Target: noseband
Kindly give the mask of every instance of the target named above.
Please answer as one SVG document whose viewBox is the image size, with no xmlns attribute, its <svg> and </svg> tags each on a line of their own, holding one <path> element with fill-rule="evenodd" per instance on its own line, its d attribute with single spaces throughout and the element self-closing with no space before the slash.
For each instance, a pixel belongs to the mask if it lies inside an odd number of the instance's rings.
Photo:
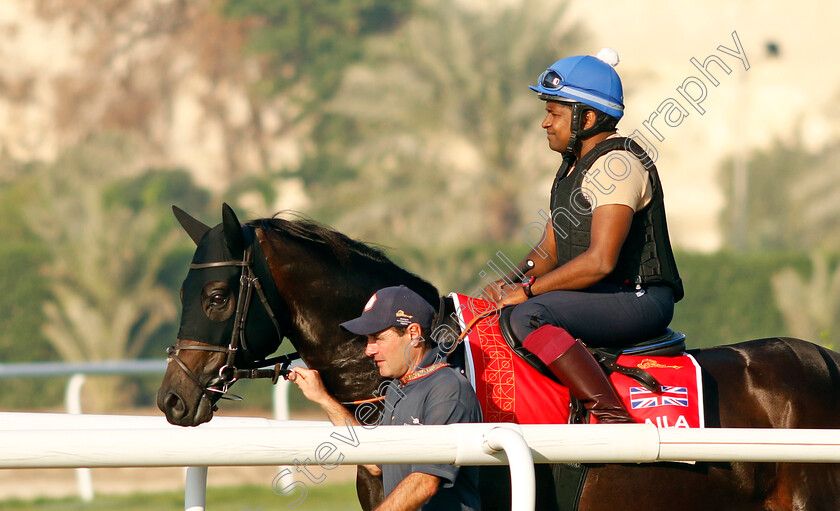
<svg viewBox="0 0 840 511">
<path fill-rule="evenodd" d="M 235 359 L 240 345 L 247 350 L 248 346 L 245 336 L 245 325 L 254 289 L 255 290 L 275 328 L 279 339 L 283 339 L 282 331 L 273 310 L 266 297 L 258 278 L 253 270 L 253 260 L 252 247 L 248 246 L 245 251 L 242 261 L 225 261 L 205 263 L 192 263 L 188 268 L 197 270 L 222 267 L 241 267 L 240 286 L 236 307 L 232 334 L 228 346 L 198 345 L 181 345 L 177 343 L 166 350 L 170 360 L 174 360 L 198 387 L 202 389 L 205 397 L 211 399 L 209 392 L 217 393 L 221 399 L 242 400 L 242 397 L 229 392 L 230 386 L 239 379 L 271 378 L 273 383 L 277 382 L 280 376 L 286 376 L 289 372 L 288 367 L 292 361 L 301 357 L 296 353 L 288 354 L 273 358 L 249 363 L 247 368 L 236 368 Z M 179 350 L 191 350 L 226 353 L 226 361 L 220 368 L 217 376 L 203 385 L 198 377 L 178 356 Z M 273 365 L 273 369 L 260 369 Z"/>
</svg>

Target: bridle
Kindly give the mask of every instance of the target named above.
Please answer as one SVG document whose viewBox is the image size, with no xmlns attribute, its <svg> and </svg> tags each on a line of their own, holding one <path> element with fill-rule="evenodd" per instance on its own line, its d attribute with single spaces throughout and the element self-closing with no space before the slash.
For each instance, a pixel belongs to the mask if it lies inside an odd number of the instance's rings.
<svg viewBox="0 0 840 511">
<path fill-rule="evenodd" d="M 253 256 L 252 245 L 245 249 L 242 261 L 235 260 L 203 263 L 191 263 L 188 268 L 197 270 L 224 267 L 241 267 L 240 285 L 231 337 L 228 346 L 202 345 L 181 345 L 177 343 L 167 349 L 167 354 L 170 360 L 174 360 L 191 380 L 203 391 L 203 395 L 212 401 L 212 397 L 208 392 L 216 393 L 218 398 L 241 401 L 242 397 L 229 392 L 231 385 L 239 379 L 271 378 L 273 383 L 277 382 L 280 376 L 286 376 L 289 372 L 288 368 L 292 361 L 301 358 L 297 352 L 249 363 L 247 368 L 237 368 L 235 361 L 236 355 L 241 347 L 248 351 L 248 346 L 245 334 L 245 326 L 253 295 L 255 290 L 280 339 L 284 337 L 277 318 L 253 269 Z M 203 385 L 199 378 L 178 356 L 179 350 L 190 350 L 226 353 L 226 361 L 220 368 L 216 376 Z M 261 369 L 273 365 L 272 369 Z"/>
</svg>

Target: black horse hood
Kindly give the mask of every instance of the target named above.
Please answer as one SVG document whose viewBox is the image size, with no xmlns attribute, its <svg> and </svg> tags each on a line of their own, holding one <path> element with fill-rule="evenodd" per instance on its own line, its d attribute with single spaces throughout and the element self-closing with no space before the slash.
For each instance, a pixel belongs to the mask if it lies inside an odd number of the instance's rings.
<svg viewBox="0 0 840 511">
<path fill-rule="evenodd" d="M 269 355 L 280 341 L 275 325 L 255 292 L 246 293 L 245 302 L 239 307 L 242 274 L 246 269 L 245 264 L 251 264 L 270 302 L 276 300 L 278 295 L 255 234 L 253 228 L 242 226 L 229 208 L 223 208 L 223 223 L 205 231 L 198 241 L 190 269 L 182 286 L 182 312 L 178 338 L 226 347 L 230 344 L 238 313 L 247 314 L 242 320 L 243 336 L 240 332 L 239 348 L 248 351 L 250 356 L 259 359 Z M 197 237 L 188 226 L 184 225 L 191 237 Z M 212 263 L 229 263 L 214 267 Z M 248 260 L 244 254 L 250 247 Z"/>
</svg>

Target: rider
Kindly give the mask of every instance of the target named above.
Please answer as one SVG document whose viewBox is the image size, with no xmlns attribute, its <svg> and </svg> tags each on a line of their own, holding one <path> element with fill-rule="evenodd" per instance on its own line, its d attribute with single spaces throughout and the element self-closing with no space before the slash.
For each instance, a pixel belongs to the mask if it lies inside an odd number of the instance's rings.
<svg viewBox="0 0 840 511">
<path fill-rule="evenodd" d="M 660 180 L 653 162 L 637 143 L 616 133 L 616 126 L 624 112 L 622 83 L 614 68 L 619 58 L 612 49 L 603 49 L 598 56 L 574 56 L 558 60 L 540 75 L 537 85 L 531 87 L 545 103 L 546 115 L 542 123 L 550 148 L 564 156 L 554 181 L 550 200 L 551 214 L 541 239 L 526 257 L 535 263 L 520 286 L 500 280 L 484 289 L 484 294 L 500 305 L 516 305 L 511 314 L 511 327 L 526 349 L 538 356 L 600 422 L 633 422 L 605 375 L 581 340 L 594 347 L 620 347 L 664 333 L 673 315 L 674 303 L 683 297 L 683 289 L 669 241 Z"/>
</svg>

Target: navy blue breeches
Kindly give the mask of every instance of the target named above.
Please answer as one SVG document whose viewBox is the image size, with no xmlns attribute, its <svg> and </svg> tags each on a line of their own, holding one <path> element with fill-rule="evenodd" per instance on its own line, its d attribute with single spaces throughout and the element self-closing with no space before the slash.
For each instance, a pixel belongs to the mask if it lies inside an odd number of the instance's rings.
<svg viewBox="0 0 840 511">
<path fill-rule="evenodd" d="M 642 292 L 636 291 L 634 287 L 615 284 L 600 283 L 584 290 L 572 291 L 554 291 L 539 295 L 515 306 L 510 318 L 512 329 L 519 339 L 525 339 L 530 332 L 546 324 L 562 327 L 572 335 L 592 347 L 621 347 L 663 334 L 673 317 L 674 307 L 673 291 L 667 286 L 650 286 Z"/>
</svg>

